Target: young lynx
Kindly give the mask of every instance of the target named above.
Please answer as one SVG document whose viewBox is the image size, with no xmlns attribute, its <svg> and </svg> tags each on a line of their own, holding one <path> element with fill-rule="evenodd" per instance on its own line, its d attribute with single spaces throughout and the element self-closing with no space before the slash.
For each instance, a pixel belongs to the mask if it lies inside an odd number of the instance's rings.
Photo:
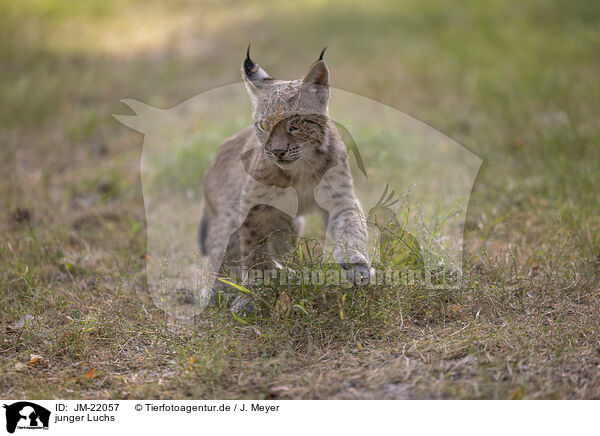
<svg viewBox="0 0 600 436">
<path fill-rule="evenodd" d="M 241 279 L 246 280 L 250 269 L 271 270 L 276 257 L 292 249 L 301 231 L 305 215 L 312 212 L 321 212 L 328 232 L 334 241 L 333 258 L 342 267 L 346 279 L 358 285 L 369 284 L 371 274 L 367 253 L 367 230 L 360 204 L 353 191 L 353 183 L 347 160 L 346 148 L 335 123 L 329 119 L 328 110 L 329 90 L 329 71 L 323 59 L 324 50 L 302 79 L 289 81 L 275 80 L 250 58 L 249 49 L 242 66 L 243 81 L 252 101 L 254 125 L 246 128 L 222 143 L 216 157 L 204 176 L 201 220 L 199 232 L 200 248 L 210 270 L 215 272 L 236 265 L 236 260 L 241 262 Z M 251 301 L 240 298 L 234 305 L 234 309 L 252 310 Z M 203 289 L 204 298 L 212 294 L 212 289 Z M 286 201 L 292 192 L 294 202 Z"/>
</svg>

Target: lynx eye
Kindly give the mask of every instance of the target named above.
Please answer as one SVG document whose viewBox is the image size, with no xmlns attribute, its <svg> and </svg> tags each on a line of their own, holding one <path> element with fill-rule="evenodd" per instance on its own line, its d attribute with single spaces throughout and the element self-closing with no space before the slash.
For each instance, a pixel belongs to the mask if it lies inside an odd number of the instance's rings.
<svg viewBox="0 0 600 436">
<path fill-rule="evenodd" d="M 294 118 L 288 122 L 288 126 L 287 128 L 290 133 L 298 132 L 299 130 L 304 129 L 306 125 L 305 120 L 303 120 L 298 118 Z"/>
</svg>

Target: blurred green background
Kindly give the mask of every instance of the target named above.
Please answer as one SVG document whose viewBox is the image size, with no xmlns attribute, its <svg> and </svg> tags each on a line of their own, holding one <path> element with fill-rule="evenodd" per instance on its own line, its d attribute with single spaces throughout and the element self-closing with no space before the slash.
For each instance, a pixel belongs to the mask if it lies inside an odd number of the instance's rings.
<svg viewBox="0 0 600 436">
<path fill-rule="evenodd" d="M 452 4 L 436 0 L 373 2 L 311 1 L 300 4 L 284 2 L 186 1 L 157 2 L 139 1 L 39 1 L 0 2 L 0 137 L 5 171 L 20 180 L 36 171 L 50 184 L 32 184 L 33 191 L 4 184 L 3 202 L 8 209 L 33 200 L 51 185 L 51 180 L 73 166 L 90 164 L 96 169 L 98 156 L 114 157 L 139 150 L 141 141 L 111 118 L 113 112 L 128 113 L 118 102 L 120 98 L 134 98 L 159 107 L 171 107 L 207 89 L 239 81 L 239 68 L 247 42 L 252 40 L 254 57 L 276 77 L 287 78 L 297 77 L 326 45 L 333 86 L 375 99 L 414 116 L 456 140 L 484 159 L 470 215 L 478 226 L 514 211 L 527 211 L 545 222 L 554 222 L 559 215 L 577 229 L 592 225 L 597 243 L 600 88 L 599 74 L 600 4 L 594 1 L 463 1 Z"/>
</svg>

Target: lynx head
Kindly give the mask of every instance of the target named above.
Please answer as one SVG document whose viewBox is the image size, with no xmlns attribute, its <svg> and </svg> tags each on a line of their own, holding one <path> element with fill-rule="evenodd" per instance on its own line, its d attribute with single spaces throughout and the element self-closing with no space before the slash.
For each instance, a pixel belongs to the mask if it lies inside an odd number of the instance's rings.
<svg viewBox="0 0 600 436">
<path fill-rule="evenodd" d="M 316 153 L 321 154 L 326 151 L 328 134 L 326 126 L 328 119 L 329 79 L 329 71 L 323 59 L 324 48 L 319 58 L 309 69 L 302 79 L 287 81 L 274 79 L 257 64 L 251 60 L 248 47 L 247 56 L 242 65 L 242 76 L 253 105 L 253 116 L 254 128 L 267 156 L 272 159 L 281 168 L 290 168 L 299 159 Z"/>
</svg>

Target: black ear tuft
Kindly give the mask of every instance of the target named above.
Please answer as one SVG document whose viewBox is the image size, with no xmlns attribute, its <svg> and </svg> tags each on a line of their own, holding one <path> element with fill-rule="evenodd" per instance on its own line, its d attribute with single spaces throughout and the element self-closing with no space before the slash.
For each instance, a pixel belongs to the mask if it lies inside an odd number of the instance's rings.
<svg viewBox="0 0 600 436">
<path fill-rule="evenodd" d="M 246 79 L 256 84 L 264 80 L 272 80 L 271 76 L 265 71 L 256 63 L 250 58 L 250 43 L 247 49 L 246 57 L 242 65 L 242 70 L 244 79 Z"/>
<path fill-rule="evenodd" d="M 321 52 L 319 57 L 318 60 L 323 60 L 323 57 L 325 52 L 327 48 L 328 47 L 324 47 Z"/>
<path fill-rule="evenodd" d="M 250 76 L 255 66 L 255 63 L 251 60 L 250 55 L 250 47 L 251 43 L 250 42 L 247 49 L 247 53 L 246 58 L 244 61 L 244 71 L 247 76 Z"/>
</svg>

